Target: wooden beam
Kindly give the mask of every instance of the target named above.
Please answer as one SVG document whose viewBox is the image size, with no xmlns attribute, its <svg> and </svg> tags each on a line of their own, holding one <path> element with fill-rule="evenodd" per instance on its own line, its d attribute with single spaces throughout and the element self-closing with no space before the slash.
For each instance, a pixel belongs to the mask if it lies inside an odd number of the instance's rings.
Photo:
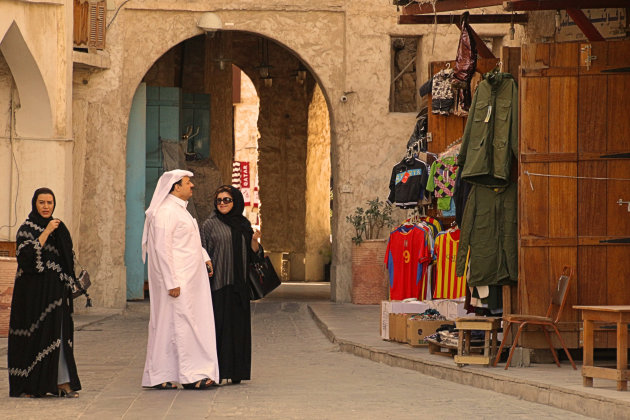
<svg viewBox="0 0 630 420">
<path fill-rule="evenodd" d="M 573 8 L 566 8 L 567 13 L 590 42 L 605 41 L 605 38 L 601 35 L 597 29 L 584 13 L 582 10 Z"/>
<path fill-rule="evenodd" d="M 403 14 L 406 15 L 432 14 L 435 12 L 445 12 L 457 10 L 465 10 L 475 8 L 491 6 L 497 6 L 502 5 L 503 1 L 499 0 L 437 0 L 435 6 L 435 11 L 432 4 L 428 3 L 419 4 L 414 2 L 402 8 Z"/>
<path fill-rule="evenodd" d="M 455 24 L 459 26 L 461 23 L 461 15 L 400 15 L 398 18 L 398 24 L 434 24 L 437 18 L 437 24 Z M 502 14 L 480 15 L 469 15 L 469 24 L 508 24 L 513 22 L 515 24 L 524 24 L 528 22 L 528 14 Z"/>
<path fill-rule="evenodd" d="M 514 0 L 503 2 L 504 9 L 507 11 L 524 11 L 547 10 L 562 10 L 571 8 L 576 9 L 603 8 L 623 8 L 628 7 L 628 0 Z"/>
</svg>

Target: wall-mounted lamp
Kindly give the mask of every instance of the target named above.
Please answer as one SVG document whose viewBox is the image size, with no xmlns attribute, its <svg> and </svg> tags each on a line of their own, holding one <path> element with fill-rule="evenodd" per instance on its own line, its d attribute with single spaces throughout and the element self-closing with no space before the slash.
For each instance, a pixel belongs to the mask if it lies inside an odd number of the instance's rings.
<svg viewBox="0 0 630 420">
<path fill-rule="evenodd" d="M 206 12 L 201 15 L 197 23 L 198 27 L 207 33 L 212 34 L 218 30 L 222 29 L 223 25 L 221 19 L 217 14 L 210 12 Z"/>
</svg>

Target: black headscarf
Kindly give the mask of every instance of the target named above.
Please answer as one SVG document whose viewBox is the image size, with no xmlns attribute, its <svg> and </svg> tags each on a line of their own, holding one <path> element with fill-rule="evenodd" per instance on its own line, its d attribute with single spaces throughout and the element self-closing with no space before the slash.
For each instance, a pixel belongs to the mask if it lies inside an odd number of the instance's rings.
<svg viewBox="0 0 630 420">
<path fill-rule="evenodd" d="M 247 272 L 242 269 L 247 264 L 247 255 L 251 253 L 251 243 L 253 232 L 251 224 L 247 218 L 243 216 L 244 206 L 244 199 L 242 193 L 235 187 L 228 185 L 223 185 L 218 188 L 215 194 L 214 207 L 218 219 L 225 224 L 230 227 L 232 240 L 234 281 L 240 296 L 243 303 L 249 305 L 249 292 L 247 280 Z M 222 192 L 227 192 L 233 198 L 233 208 L 226 214 L 222 214 L 218 209 L 216 202 L 216 197 Z M 247 252 L 243 255 L 243 240 L 245 240 L 245 247 Z"/>
<path fill-rule="evenodd" d="M 29 220 L 45 230 L 49 222 L 53 219 L 52 215 L 56 206 L 56 199 L 53 191 L 48 188 L 43 187 L 35 190 L 32 200 L 32 210 L 28 217 Z M 74 271 L 73 248 L 72 240 L 69 231 L 62 221 L 54 232 L 50 234 L 48 240 L 54 241 L 55 247 L 59 250 L 64 271 L 73 278 L 75 277 Z M 45 218 L 38 213 L 36 206 L 36 202 L 40 194 L 50 194 L 53 198 L 53 210 L 50 217 Z"/>
</svg>

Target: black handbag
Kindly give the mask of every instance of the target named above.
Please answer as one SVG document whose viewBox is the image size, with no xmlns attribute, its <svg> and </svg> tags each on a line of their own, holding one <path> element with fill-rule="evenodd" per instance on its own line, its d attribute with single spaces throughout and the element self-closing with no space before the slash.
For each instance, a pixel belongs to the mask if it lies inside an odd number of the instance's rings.
<svg viewBox="0 0 630 420">
<path fill-rule="evenodd" d="M 73 256 L 75 261 L 81 270 L 78 276 L 76 276 L 75 280 L 71 287 L 72 291 L 72 295 L 73 299 L 74 299 L 84 294 L 87 300 L 86 303 L 86 307 L 92 307 L 92 302 L 87 290 L 91 285 L 90 275 L 86 269 L 82 266 L 81 266 L 73 251 Z"/>
<path fill-rule="evenodd" d="M 263 259 L 249 264 L 248 275 L 250 290 L 250 300 L 257 300 L 264 297 L 280 285 L 281 282 L 268 256 Z"/>
</svg>

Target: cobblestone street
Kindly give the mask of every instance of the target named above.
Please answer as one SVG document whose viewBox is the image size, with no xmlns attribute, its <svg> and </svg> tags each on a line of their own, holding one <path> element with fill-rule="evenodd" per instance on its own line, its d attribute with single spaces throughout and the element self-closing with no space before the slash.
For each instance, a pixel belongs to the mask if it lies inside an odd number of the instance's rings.
<svg viewBox="0 0 630 420">
<path fill-rule="evenodd" d="M 226 384 L 207 391 L 160 391 L 142 389 L 140 384 L 144 362 L 148 316 L 148 302 L 130 303 L 125 313 L 87 326 L 76 332 L 75 344 L 79 372 L 84 387 L 79 400 L 68 400 L 51 397 L 43 399 L 9 399 L 5 359 L 2 364 L 5 374 L 0 384 L 0 417 L 8 419 L 65 418 L 106 419 L 178 418 L 299 419 L 340 419 L 497 418 L 523 419 L 542 418 L 553 419 L 584 418 L 573 413 L 499 394 L 429 377 L 413 371 L 380 364 L 338 351 L 338 347 L 327 340 L 309 315 L 306 303 L 286 300 L 271 300 L 253 304 L 253 380 L 237 385 Z"/>
</svg>

